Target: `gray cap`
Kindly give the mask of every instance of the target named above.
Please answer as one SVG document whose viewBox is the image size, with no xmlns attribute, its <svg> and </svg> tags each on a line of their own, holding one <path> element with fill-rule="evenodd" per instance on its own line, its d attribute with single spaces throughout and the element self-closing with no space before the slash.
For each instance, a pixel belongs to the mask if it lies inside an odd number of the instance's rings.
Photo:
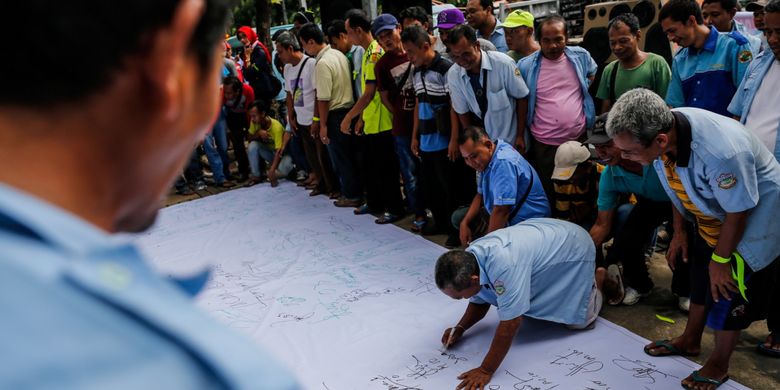
<svg viewBox="0 0 780 390">
<path fill-rule="evenodd" d="M 749 12 L 751 12 L 763 9 L 768 3 L 768 0 L 755 0 L 750 2 L 745 6 L 745 10 Z"/>
<path fill-rule="evenodd" d="M 596 117 L 593 129 L 588 131 L 588 137 L 585 143 L 596 145 L 604 144 L 612 140 L 606 132 L 605 124 L 607 120 L 607 112 Z"/>
</svg>

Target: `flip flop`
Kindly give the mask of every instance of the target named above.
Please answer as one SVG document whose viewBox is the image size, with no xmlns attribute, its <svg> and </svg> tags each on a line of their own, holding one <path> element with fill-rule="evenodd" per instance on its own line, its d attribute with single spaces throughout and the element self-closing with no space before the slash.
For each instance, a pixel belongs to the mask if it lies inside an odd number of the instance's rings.
<svg viewBox="0 0 780 390">
<path fill-rule="evenodd" d="M 371 213 L 371 210 L 368 205 L 364 203 L 360 206 L 354 209 L 353 212 L 356 215 L 362 215 Z"/>
<path fill-rule="evenodd" d="M 764 342 L 760 342 L 757 346 L 757 352 L 763 355 L 775 358 L 780 358 L 780 350 L 769 347 L 764 346 Z M 775 334 L 773 331 L 769 336 L 772 345 L 775 343 Z"/>
<path fill-rule="evenodd" d="M 427 223 L 427 219 L 419 220 L 415 219 L 412 223 L 412 227 L 410 229 L 412 232 L 417 233 L 421 233 L 425 227 Z"/>
<path fill-rule="evenodd" d="M 722 380 L 718 380 L 700 375 L 698 370 L 692 372 L 691 378 L 695 383 L 700 384 L 706 384 L 715 385 L 716 388 L 724 383 L 729 380 L 729 376 L 727 374 Z M 689 390 L 694 388 L 683 384 L 682 387 Z"/>
<path fill-rule="evenodd" d="M 699 355 L 699 353 L 690 353 L 686 351 L 682 351 L 671 345 L 670 340 L 660 340 L 652 342 L 652 346 L 645 346 L 644 351 L 647 355 L 655 357 L 674 356 L 679 356 L 694 357 Z M 665 348 L 668 352 L 657 354 L 653 354 L 649 351 L 661 347 Z"/>
</svg>

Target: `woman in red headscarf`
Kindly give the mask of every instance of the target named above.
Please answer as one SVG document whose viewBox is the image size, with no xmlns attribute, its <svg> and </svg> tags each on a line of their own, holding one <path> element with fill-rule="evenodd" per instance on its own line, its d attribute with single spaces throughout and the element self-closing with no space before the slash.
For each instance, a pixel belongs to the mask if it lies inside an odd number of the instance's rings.
<svg viewBox="0 0 780 390">
<path fill-rule="evenodd" d="M 250 26 L 241 26 L 237 32 L 237 37 L 244 46 L 244 60 L 243 75 L 254 91 L 256 98 L 263 100 L 269 100 L 276 96 L 281 90 L 281 84 L 273 75 L 271 65 L 271 53 L 269 49 L 258 40 L 255 32 Z"/>
</svg>

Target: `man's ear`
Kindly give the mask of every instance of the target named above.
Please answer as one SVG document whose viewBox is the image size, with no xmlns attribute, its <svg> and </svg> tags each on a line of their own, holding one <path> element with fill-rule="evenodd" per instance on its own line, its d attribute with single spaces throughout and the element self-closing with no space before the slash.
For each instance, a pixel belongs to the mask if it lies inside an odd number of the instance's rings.
<svg viewBox="0 0 780 390">
<path fill-rule="evenodd" d="M 472 288 L 474 286 L 478 286 L 480 283 L 480 279 L 479 275 L 472 275 L 470 278 Z"/>
<path fill-rule="evenodd" d="M 180 86 L 180 76 L 185 72 L 181 72 L 190 54 L 188 49 L 194 31 L 205 9 L 204 0 L 182 0 L 175 11 L 170 24 L 151 34 L 148 44 L 148 53 L 140 59 L 144 62 L 139 64 L 143 70 L 142 78 L 148 82 L 151 89 L 155 94 L 155 103 L 166 121 L 175 121 L 181 114 L 184 92 Z"/>
</svg>

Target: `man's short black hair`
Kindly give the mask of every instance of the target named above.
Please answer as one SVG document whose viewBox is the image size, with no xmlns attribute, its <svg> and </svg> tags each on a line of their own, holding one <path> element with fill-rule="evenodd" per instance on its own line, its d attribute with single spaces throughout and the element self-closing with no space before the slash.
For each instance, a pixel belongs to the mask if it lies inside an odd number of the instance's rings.
<svg viewBox="0 0 780 390">
<path fill-rule="evenodd" d="M 780 0 L 770 0 L 764 8 L 765 13 L 776 13 L 780 12 Z"/>
<path fill-rule="evenodd" d="M 405 28 L 401 33 L 401 38 L 402 42 L 411 43 L 418 47 L 422 47 L 424 43 L 431 44 L 430 36 L 425 29 L 418 25 L 412 25 Z"/>
<path fill-rule="evenodd" d="M 719 3 L 724 10 L 729 11 L 735 9 L 737 9 L 738 5 L 737 0 L 703 0 L 701 5 L 715 3 Z"/>
<path fill-rule="evenodd" d="M 0 105 L 11 105 L 31 107 L 45 107 L 86 98 L 110 83 L 115 73 L 120 72 L 129 58 L 146 52 L 150 34 L 170 25 L 175 12 L 180 4 L 181 0 L 126 0 L 106 1 L 71 0 L 65 1 L 26 0 L 22 1 L 3 1 L 0 6 L 0 52 L 5 53 L 0 65 Z M 201 67 L 205 69 L 212 63 L 216 45 L 223 39 L 233 0 L 206 0 L 205 9 L 188 44 L 188 50 L 195 55 Z M 20 49 L 26 42 L 34 42 L 44 50 L 35 50 L 35 62 L 44 66 L 40 69 L 30 70 L 29 51 Z"/>
<path fill-rule="evenodd" d="M 619 23 L 626 25 L 629 29 L 632 35 L 637 35 L 640 30 L 640 24 L 639 20 L 635 14 L 631 13 L 625 13 L 617 16 L 608 22 L 608 30 L 610 30 L 614 27 Z"/>
<path fill-rule="evenodd" d="M 338 19 L 332 21 L 327 27 L 326 30 L 326 34 L 329 39 L 338 38 L 342 34 L 347 34 L 344 20 Z"/>
<path fill-rule="evenodd" d="M 324 35 L 320 27 L 313 23 L 305 23 L 301 28 L 298 34 L 302 42 L 306 43 L 310 40 L 314 40 L 315 43 L 319 44 L 323 44 L 325 40 Z"/>
<path fill-rule="evenodd" d="M 241 93 L 243 89 L 243 83 L 236 77 L 232 76 L 228 76 L 223 79 L 223 88 L 230 88 L 238 93 Z"/>
<path fill-rule="evenodd" d="M 547 17 L 540 22 L 539 27 L 539 33 L 541 37 L 541 32 L 544 26 L 558 23 L 562 24 L 565 36 L 568 37 L 568 26 L 565 19 L 561 15 L 554 14 Z"/>
<path fill-rule="evenodd" d="M 351 9 L 346 12 L 345 17 L 345 21 L 349 22 L 351 28 L 361 28 L 365 32 L 371 32 L 371 20 L 366 13 L 366 12 L 360 9 Z"/>
<path fill-rule="evenodd" d="M 479 2 L 480 6 L 484 9 L 488 9 L 489 8 L 492 12 L 493 8 L 493 4 L 492 0 L 480 0 Z"/>
<path fill-rule="evenodd" d="M 483 139 L 489 139 L 489 137 L 484 129 L 480 127 L 474 126 L 467 126 L 463 131 L 458 137 L 458 145 L 462 145 L 470 140 L 476 143 L 477 142 Z"/>
<path fill-rule="evenodd" d="M 435 265 L 435 283 L 440 290 L 450 288 L 456 291 L 463 291 L 471 286 L 471 277 L 475 275 L 479 276 L 479 266 L 475 255 L 466 251 L 457 249 L 451 250 L 441 255 L 438 259 Z"/>
<path fill-rule="evenodd" d="M 432 23 L 430 15 L 426 11 L 425 9 L 419 6 L 413 6 L 405 9 L 400 12 L 399 17 L 402 22 L 406 19 L 410 19 L 418 21 L 422 24 L 427 25 L 429 29 L 432 27 Z"/>
<path fill-rule="evenodd" d="M 447 37 L 447 43 L 451 45 L 457 44 L 461 39 L 465 37 L 469 43 L 473 44 L 477 42 L 476 30 L 472 27 L 467 24 L 461 24 L 463 25 L 458 25 L 449 30 Z"/>
<path fill-rule="evenodd" d="M 257 99 L 259 100 L 254 100 L 250 105 L 250 109 L 255 108 L 253 109 L 257 109 L 258 113 L 267 114 L 269 111 L 269 107 L 267 103 L 262 99 Z"/>
<path fill-rule="evenodd" d="M 662 6 L 658 20 L 662 21 L 669 18 L 673 21 L 685 24 L 689 19 L 690 16 L 694 16 L 697 24 L 701 25 L 704 23 L 701 9 L 698 3 L 693 0 L 670 0 Z"/>
<path fill-rule="evenodd" d="M 314 14 L 310 11 L 309 11 L 302 8 L 294 14 L 293 20 L 294 24 L 296 22 L 302 25 L 308 23 L 312 23 L 315 21 L 314 18 Z"/>
</svg>

